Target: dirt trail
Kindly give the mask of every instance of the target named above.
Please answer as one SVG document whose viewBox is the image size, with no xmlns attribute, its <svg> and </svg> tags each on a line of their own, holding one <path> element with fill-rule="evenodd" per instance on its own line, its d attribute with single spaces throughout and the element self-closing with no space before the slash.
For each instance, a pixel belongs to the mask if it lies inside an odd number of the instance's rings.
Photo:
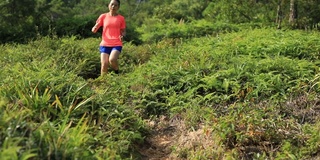
<svg viewBox="0 0 320 160">
<path fill-rule="evenodd" d="M 202 128 L 200 128 L 194 131 L 187 130 L 185 123 L 177 116 L 171 119 L 163 116 L 158 119 L 159 120 L 153 121 L 147 121 L 147 123 L 152 130 L 150 134 L 146 139 L 144 144 L 139 147 L 138 146 L 138 150 L 143 157 L 143 160 L 172 160 L 172 159 L 176 160 L 180 160 L 186 159 L 182 153 L 180 149 L 193 149 L 198 146 L 203 144 L 199 142 L 210 142 L 209 138 L 204 132 Z"/>
<path fill-rule="evenodd" d="M 170 120 L 166 119 L 168 118 L 163 116 L 158 119 L 159 120 L 153 121 L 147 121 L 147 123 L 151 130 L 150 134 L 146 138 L 144 143 L 140 146 L 139 146 L 138 150 L 143 157 L 143 160 L 165 160 L 170 159 L 170 155 L 172 151 L 171 148 L 175 141 L 177 135 L 178 129 L 177 129 L 179 126 L 175 124 L 170 124 Z"/>
</svg>

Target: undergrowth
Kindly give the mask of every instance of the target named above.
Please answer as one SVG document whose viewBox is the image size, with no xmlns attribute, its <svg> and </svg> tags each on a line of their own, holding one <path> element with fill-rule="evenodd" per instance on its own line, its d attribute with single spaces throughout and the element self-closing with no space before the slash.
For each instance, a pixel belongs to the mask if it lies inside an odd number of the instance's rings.
<svg viewBox="0 0 320 160">
<path fill-rule="evenodd" d="M 55 38 L 44 37 L 26 44 L 13 44 L 1 45 L 0 106 L 0 157 L 7 159 L 137 159 L 141 158 L 136 149 L 137 144 L 141 144 L 149 131 L 144 120 L 157 118 L 161 115 L 172 117 L 179 115 L 187 124 L 187 128 L 191 130 L 199 128 L 200 124 L 211 130 L 205 133 L 214 137 L 216 142 L 212 148 L 195 147 L 191 150 L 184 148 L 173 150 L 179 158 L 196 159 L 228 159 L 307 159 L 320 155 L 319 116 L 320 106 L 319 95 L 319 64 L 320 42 L 318 32 L 295 31 L 285 31 L 270 29 L 253 29 L 189 39 L 177 38 L 168 38 L 158 42 L 136 46 L 127 42 L 119 60 L 122 73 L 118 76 L 111 74 L 99 78 L 100 63 L 98 49 L 99 39 L 91 38 L 79 40 L 75 37 Z"/>
</svg>

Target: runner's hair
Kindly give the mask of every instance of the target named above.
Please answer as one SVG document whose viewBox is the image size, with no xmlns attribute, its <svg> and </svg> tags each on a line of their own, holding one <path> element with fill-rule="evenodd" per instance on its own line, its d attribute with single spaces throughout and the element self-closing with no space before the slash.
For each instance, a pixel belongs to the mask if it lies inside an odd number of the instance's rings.
<svg viewBox="0 0 320 160">
<path fill-rule="evenodd" d="M 120 7 L 120 0 L 116 0 L 118 3 Z M 110 4 L 111 2 L 113 0 L 110 0 Z"/>
</svg>

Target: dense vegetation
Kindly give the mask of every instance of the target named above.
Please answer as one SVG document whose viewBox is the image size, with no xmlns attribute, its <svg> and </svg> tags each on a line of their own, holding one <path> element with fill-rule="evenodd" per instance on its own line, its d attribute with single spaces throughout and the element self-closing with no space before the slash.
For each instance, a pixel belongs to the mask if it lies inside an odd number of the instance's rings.
<svg viewBox="0 0 320 160">
<path fill-rule="evenodd" d="M 126 43 L 120 62 L 123 72 L 120 76 L 110 75 L 93 79 L 88 77 L 92 73 L 98 73 L 99 63 L 96 45 L 100 38 L 92 38 L 77 40 L 73 37 L 57 38 L 41 38 L 26 44 L 1 45 L 1 105 L 0 134 L 1 144 L 0 157 L 27 159 L 31 157 L 38 159 L 90 159 L 94 157 L 99 159 L 130 158 L 139 158 L 135 146 L 142 143 L 150 129 L 144 120 L 157 118 L 161 115 L 172 117 L 179 116 L 186 124 L 186 130 L 198 129 L 207 130 L 206 135 L 215 142 L 204 146 L 194 146 L 193 150 L 185 149 L 181 146 L 173 151 L 178 157 L 192 159 L 232 157 L 236 158 L 252 156 L 263 158 L 273 158 L 290 157 L 298 159 L 308 158 L 318 155 L 320 150 L 319 121 L 319 58 L 320 46 L 319 33 L 300 31 L 282 31 L 271 29 L 252 29 L 187 40 L 183 39 L 167 39 L 157 43 L 138 46 Z"/>
<path fill-rule="evenodd" d="M 99 35 L 91 35 L 90 30 L 98 14 L 106 10 L 106 2 L 101 0 L 93 1 L 67 1 L 57 0 L 47 1 L 11 0 L 1 2 L 0 33 L 1 37 L 0 54 L 0 64 L 1 68 L 0 81 L 0 159 L 141 159 L 146 158 L 199 159 L 313 159 L 320 158 L 320 98 L 318 94 L 320 90 L 320 38 L 320 34 L 317 27 L 319 20 L 317 15 L 320 6 L 317 0 L 304 2 L 297 0 L 295 5 L 299 15 L 294 23 L 288 23 L 290 3 L 288 0 L 282 0 L 277 3 L 266 1 L 253 1 L 241 2 L 236 0 L 222 1 L 165 0 L 160 2 L 155 0 L 121 1 L 121 11 L 128 19 L 128 35 L 119 61 L 121 69 L 121 75 L 109 74 L 103 77 L 99 77 L 100 64 L 98 51 Z M 175 138 L 160 143 L 168 144 L 165 154 L 155 155 L 160 151 L 147 155 L 145 149 L 154 147 L 149 139 L 157 131 Z M 279 3 L 282 8 L 282 30 L 274 21 Z"/>
<path fill-rule="evenodd" d="M 249 0 L 245 1 L 239 0 L 173 0 L 122 0 L 121 3 L 120 13 L 126 17 L 128 34 L 126 40 L 140 45 L 143 41 L 155 41 L 164 36 L 169 37 L 184 37 L 201 36 L 211 30 L 212 25 L 216 23 L 222 24 L 242 24 L 258 26 L 272 26 L 280 28 L 318 29 L 320 20 L 318 13 L 320 12 L 320 0 L 279 0 L 275 1 L 265 0 Z M 12 42 L 26 42 L 39 36 L 65 36 L 76 35 L 81 38 L 86 38 L 94 36 L 90 31 L 100 13 L 107 12 L 108 0 L 4 0 L 0 0 L 0 43 Z M 188 30 L 192 33 L 187 34 L 178 30 L 179 26 L 170 29 L 175 31 L 175 33 L 162 34 L 167 32 L 169 26 L 173 23 L 177 24 L 182 22 L 196 27 L 185 27 L 181 30 Z M 203 29 L 200 27 L 207 27 Z"/>
</svg>

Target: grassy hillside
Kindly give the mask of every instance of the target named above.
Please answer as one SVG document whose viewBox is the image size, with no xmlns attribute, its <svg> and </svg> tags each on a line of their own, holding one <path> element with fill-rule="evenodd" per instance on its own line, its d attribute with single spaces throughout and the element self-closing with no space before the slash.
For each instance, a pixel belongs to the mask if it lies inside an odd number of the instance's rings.
<svg viewBox="0 0 320 160">
<path fill-rule="evenodd" d="M 98 49 L 99 39 L 90 39 L 78 40 L 74 37 L 58 38 L 50 38 L 44 37 L 27 44 L 9 44 L 0 46 L 1 53 L 0 98 L 0 157 L 11 159 L 127 159 L 160 158 L 187 159 L 302 159 L 320 158 L 320 119 L 319 78 L 320 32 L 284 31 L 269 29 L 255 29 L 221 34 L 214 36 L 190 39 L 167 39 L 157 43 L 135 46 L 126 42 L 120 60 L 121 72 L 119 76 L 111 74 L 98 78 L 100 63 Z"/>
</svg>

